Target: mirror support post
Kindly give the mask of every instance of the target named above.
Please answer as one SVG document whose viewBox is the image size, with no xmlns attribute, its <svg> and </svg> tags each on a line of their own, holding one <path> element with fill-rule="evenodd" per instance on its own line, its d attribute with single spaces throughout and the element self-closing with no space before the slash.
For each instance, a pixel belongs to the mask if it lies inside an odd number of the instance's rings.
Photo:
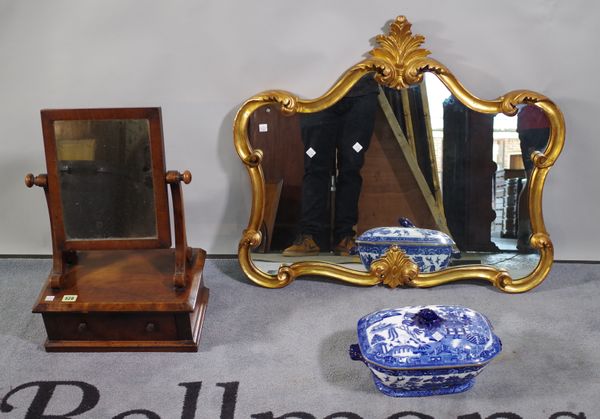
<svg viewBox="0 0 600 419">
<path fill-rule="evenodd" d="M 52 237 L 53 263 L 51 272 L 49 276 L 50 287 L 54 289 L 59 289 L 63 287 L 63 275 L 65 271 L 66 254 L 63 249 L 59 248 L 57 240 L 56 240 L 52 217 L 50 215 L 50 221 Z M 50 205 L 48 183 L 48 179 L 46 174 L 42 174 L 35 176 L 30 173 L 25 176 L 25 183 L 28 188 L 35 186 L 42 187 L 44 191 L 46 200 L 49 210 L 49 214 L 51 214 Z"/>
<path fill-rule="evenodd" d="M 190 172 L 186 170 L 185 172 L 181 173 L 177 171 L 167 171 L 165 178 L 170 187 L 173 205 L 175 244 L 175 270 L 173 278 L 175 288 L 183 288 L 186 286 L 187 272 L 187 266 L 192 257 L 192 253 L 191 249 L 187 244 L 185 224 L 185 216 L 183 202 L 183 193 L 181 187 L 181 182 L 188 184 L 192 181 L 192 176 Z"/>
</svg>

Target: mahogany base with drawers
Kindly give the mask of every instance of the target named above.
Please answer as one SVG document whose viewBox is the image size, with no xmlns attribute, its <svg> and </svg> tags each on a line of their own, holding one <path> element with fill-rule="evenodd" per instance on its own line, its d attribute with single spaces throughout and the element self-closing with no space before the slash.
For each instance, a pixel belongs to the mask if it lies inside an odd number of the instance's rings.
<svg viewBox="0 0 600 419">
<path fill-rule="evenodd" d="M 65 286 L 60 289 L 53 289 L 47 281 L 32 312 L 42 314 L 48 338 L 45 347 L 48 352 L 87 351 L 163 351 L 192 352 L 197 350 L 209 292 L 203 285 L 202 274 L 206 255 L 203 249 L 192 249 L 188 262 L 186 284 L 183 288 L 174 288 L 173 279 L 175 260 L 175 249 L 152 249 L 146 250 L 78 251 L 76 263 L 68 267 L 64 277 Z"/>
</svg>

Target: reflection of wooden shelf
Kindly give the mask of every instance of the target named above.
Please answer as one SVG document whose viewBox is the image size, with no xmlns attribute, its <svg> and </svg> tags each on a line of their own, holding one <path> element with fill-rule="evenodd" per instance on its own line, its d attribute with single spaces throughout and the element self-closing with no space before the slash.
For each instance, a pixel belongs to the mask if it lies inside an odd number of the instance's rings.
<svg viewBox="0 0 600 419">
<path fill-rule="evenodd" d="M 282 191 L 283 180 L 281 179 L 276 182 L 270 182 L 268 180 L 265 184 L 265 204 L 263 222 L 261 230 L 263 238 L 259 251 L 268 252 L 270 249 L 275 223 Z"/>
<path fill-rule="evenodd" d="M 516 238 L 516 232 L 518 220 L 518 215 L 516 212 L 518 208 L 518 199 L 521 188 L 520 183 L 512 188 L 506 188 L 508 183 L 511 179 L 526 178 L 526 173 L 524 169 L 503 169 L 497 171 L 495 177 L 494 204 L 494 208 L 496 216 L 492 228 L 493 232 L 502 237 Z M 507 193 L 511 189 L 516 193 L 508 197 Z M 507 234 L 507 225 L 511 225 L 509 229 L 511 233 Z M 508 213 L 512 211 L 510 218 Z M 512 202 L 509 206 L 510 199 Z"/>
<path fill-rule="evenodd" d="M 128 251 L 96 251 L 78 252 L 78 263 L 68 267 L 64 276 L 64 288 L 53 290 L 47 282 L 32 312 L 42 314 L 48 335 L 46 351 L 197 351 L 199 338 L 208 296 L 208 289 L 203 286 L 202 274 L 205 258 L 205 250 L 195 249 L 188 265 L 189 277 L 184 288 L 178 289 L 173 287 L 173 276 L 175 256 L 174 248 Z M 75 302 L 63 302 L 63 296 L 77 295 Z"/>
</svg>

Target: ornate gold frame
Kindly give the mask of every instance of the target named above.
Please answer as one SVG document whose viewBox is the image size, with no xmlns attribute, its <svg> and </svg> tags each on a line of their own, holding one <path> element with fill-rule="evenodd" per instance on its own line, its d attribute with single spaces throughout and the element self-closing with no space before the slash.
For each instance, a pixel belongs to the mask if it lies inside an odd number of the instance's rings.
<svg viewBox="0 0 600 419">
<path fill-rule="evenodd" d="M 347 70 L 325 94 L 315 99 L 304 100 L 289 92 L 277 90 L 267 91 L 254 96 L 245 102 L 237 112 L 234 123 L 234 142 L 237 153 L 247 168 L 250 178 L 253 194 L 250 218 L 239 244 L 238 255 L 243 272 L 255 283 L 268 288 L 280 288 L 289 284 L 297 277 L 306 275 L 327 277 L 362 286 L 370 286 L 383 283 L 393 288 L 400 285 L 425 288 L 465 279 L 478 279 L 487 281 L 500 290 L 510 293 L 525 292 L 539 285 L 549 273 L 554 258 L 552 242 L 545 228 L 542 211 L 542 193 L 547 173 L 558 157 L 563 147 L 565 134 L 564 119 L 560 110 L 551 100 L 541 94 L 526 90 L 514 90 L 494 100 L 482 100 L 470 93 L 443 64 L 429 57 L 430 51 L 420 47 L 425 37 L 411 34 L 411 25 L 404 16 L 399 16 L 390 26 L 389 34 L 376 36 L 377 47 L 370 51 L 370 56 Z M 540 107 L 546 114 L 550 122 L 550 136 L 546 149 L 542 152 L 535 152 L 532 158 L 534 166 L 530 181 L 529 205 L 532 233 L 530 245 L 539 250 L 540 258 L 536 267 L 525 277 L 514 279 L 504 270 L 482 265 L 455 267 L 432 273 L 419 273 L 416 265 L 412 263 L 400 249 L 392 247 L 384 257 L 373 263 L 369 272 L 362 272 L 322 262 L 301 262 L 281 266 L 276 275 L 270 275 L 257 269 L 250 256 L 250 250 L 261 243 L 262 238 L 259 230 L 264 216 L 265 194 L 265 183 L 261 163 L 263 154 L 261 150 L 251 148 L 248 136 L 248 121 L 253 112 L 264 105 L 278 104 L 283 114 L 318 112 L 332 105 L 342 98 L 358 80 L 368 72 L 376 72 L 375 78 L 380 83 L 392 88 L 401 89 L 422 81 L 424 72 L 432 72 L 440 79 L 455 97 L 472 110 L 484 113 L 503 113 L 511 116 L 516 115 L 518 104 L 530 104 Z"/>
</svg>

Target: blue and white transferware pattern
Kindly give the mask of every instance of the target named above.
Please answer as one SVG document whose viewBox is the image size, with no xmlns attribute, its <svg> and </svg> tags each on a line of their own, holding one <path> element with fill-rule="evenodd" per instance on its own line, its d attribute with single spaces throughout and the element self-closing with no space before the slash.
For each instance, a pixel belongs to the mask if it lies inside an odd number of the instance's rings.
<svg viewBox="0 0 600 419">
<path fill-rule="evenodd" d="M 379 227 L 368 230 L 359 236 L 356 240 L 358 252 L 364 266 L 369 270 L 372 262 L 384 256 L 392 245 L 396 245 L 404 251 L 409 259 L 417 265 L 420 272 L 434 272 L 447 267 L 454 253 L 455 243 L 446 233 L 435 230 L 416 228 L 407 219 L 402 219 L 404 227 Z"/>
<path fill-rule="evenodd" d="M 432 305 L 428 306 L 414 306 L 378 311 L 362 317 L 358 322 L 358 344 L 351 345 L 349 351 L 351 359 L 363 361 L 371 370 L 376 387 L 386 395 L 398 397 L 426 396 L 456 393 L 468 390 L 474 383 L 475 376 L 479 374 L 484 366 L 502 350 L 501 340 L 493 333 L 491 325 L 485 316 L 468 308 L 457 306 Z"/>
</svg>

